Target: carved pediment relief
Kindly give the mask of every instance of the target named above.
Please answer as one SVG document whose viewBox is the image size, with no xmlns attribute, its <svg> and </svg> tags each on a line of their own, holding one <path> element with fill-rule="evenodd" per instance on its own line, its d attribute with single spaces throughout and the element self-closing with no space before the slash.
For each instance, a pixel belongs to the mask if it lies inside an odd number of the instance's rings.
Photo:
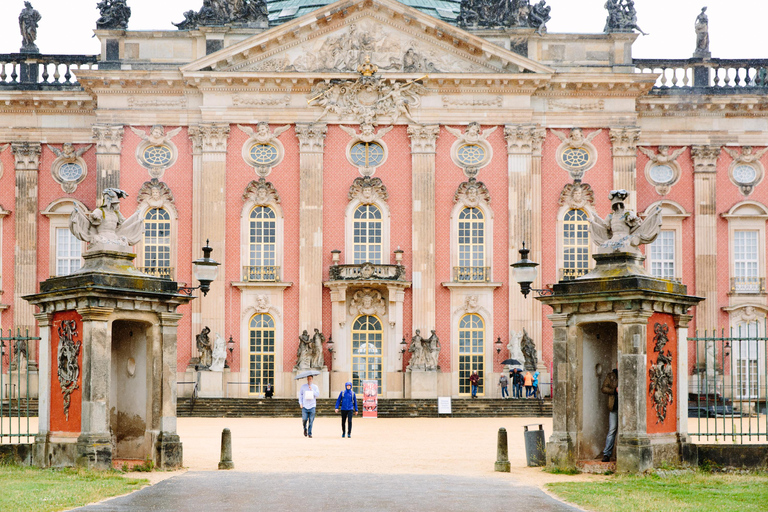
<svg viewBox="0 0 768 512">
<path fill-rule="evenodd" d="M 380 200 L 386 202 L 388 198 L 388 193 L 386 187 L 380 178 L 373 178 L 367 177 L 360 177 L 355 179 L 349 191 L 348 198 L 351 201 L 360 201 L 361 203 L 370 204 Z"/>
<path fill-rule="evenodd" d="M 558 202 L 560 206 L 564 206 L 570 209 L 586 209 L 590 211 L 594 209 L 594 193 L 589 184 L 578 182 L 573 182 L 565 185 L 561 192 L 560 197 Z"/>
<path fill-rule="evenodd" d="M 462 182 L 459 186 L 455 194 L 454 199 L 455 204 L 459 202 L 468 207 L 475 207 L 482 203 L 486 205 L 490 203 L 490 194 L 486 186 L 483 182 L 477 182 L 475 178 L 471 178 L 466 182 Z"/>
<path fill-rule="evenodd" d="M 243 197 L 243 201 L 252 201 L 257 205 L 265 206 L 277 204 L 280 204 L 280 198 L 278 193 L 274 186 L 271 182 L 267 182 L 262 176 L 258 181 L 254 180 L 249 183 L 244 192 Z"/>
<path fill-rule="evenodd" d="M 176 212 L 174 197 L 170 189 L 167 184 L 156 179 L 153 179 L 143 184 L 137 196 L 137 203 L 143 208 L 160 208 L 169 209 L 174 212 Z"/>
<path fill-rule="evenodd" d="M 365 288 L 356 292 L 352 298 L 349 308 L 349 314 L 354 317 L 361 315 L 376 315 L 381 316 L 386 314 L 386 303 L 379 291 L 373 289 Z"/>
</svg>

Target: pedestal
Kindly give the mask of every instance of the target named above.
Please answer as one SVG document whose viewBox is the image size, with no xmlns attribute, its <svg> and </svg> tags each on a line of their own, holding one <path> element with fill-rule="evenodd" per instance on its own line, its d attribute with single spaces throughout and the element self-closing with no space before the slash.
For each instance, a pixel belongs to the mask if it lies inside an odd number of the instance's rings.
<svg viewBox="0 0 768 512">
<path fill-rule="evenodd" d="M 224 397 L 223 372 L 210 371 L 206 370 L 197 372 L 198 392 L 198 397 L 203 398 L 220 398 Z"/>
<path fill-rule="evenodd" d="M 437 398 L 437 371 L 412 370 L 407 374 L 410 381 L 410 389 L 411 391 L 410 398 L 414 399 Z"/>
<path fill-rule="evenodd" d="M 181 467 L 183 463 L 183 452 L 182 445 L 180 438 L 177 434 L 163 432 L 159 436 L 156 443 L 156 459 L 158 462 L 158 468 L 163 470 L 170 469 L 176 469 Z"/>
<path fill-rule="evenodd" d="M 89 469 L 112 470 L 112 442 L 111 437 L 107 434 L 81 434 L 78 438 L 76 448 L 76 464 Z"/>
</svg>

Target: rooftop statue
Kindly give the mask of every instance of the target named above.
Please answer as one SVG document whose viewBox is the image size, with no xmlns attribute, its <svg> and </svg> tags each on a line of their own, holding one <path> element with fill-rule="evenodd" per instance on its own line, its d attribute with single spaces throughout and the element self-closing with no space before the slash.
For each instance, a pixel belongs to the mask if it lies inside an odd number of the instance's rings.
<svg viewBox="0 0 768 512">
<path fill-rule="evenodd" d="M 705 5 L 701 10 L 695 21 L 696 43 L 696 48 L 694 53 L 694 57 L 707 57 L 710 55 L 709 48 L 708 17 L 706 14 L 707 7 Z"/>
<path fill-rule="evenodd" d="M 635 29 L 644 35 L 649 35 L 643 31 L 637 24 L 637 12 L 634 4 L 634 0 L 606 0 L 605 7 L 608 12 L 604 33 L 619 32 L 631 32 Z"/>
<path fill-rule="evenodd" d="M 100 14 L 100 18 L 96 21 L 97 29 L 116 29 L 123 30 L 127 29 L 129 19 L 131 15 L 131 9 L 127 5 L 125 0 L 102 0 L 97 4 Z"/>
<path fill-rule="evenodd" d="M 460 5 L 459 26 L 467 28 L 495 28 L 518 27 L 525 28 L 530 27 L 535 28 L 540 35 L 545 29 L 545 24 L 550 18 L 550 7 L 546 6 L 545 0 L 541 0 L 536 4 L 532 6 L 529 0 L 462 0 Z"/>
<path fill-rule="evenodd" d="M 102 194 L 102 205 L 90 212 L 82 212 L 75 207 L 70 217 L 70 229 L 75 237 L 88 243 L 88 248 L 127 252 L 129 247 L 139 242 L 143 235 L 143 220 L 138 210 L 126 219 L 119 210 L 120 206 L 120 199 L 129 195 L 122 190 L 114 188 L 106 188 Z"/>
<path fill-rule="evenodd" d="M 19 15 L 19 25 L 22 38 L 22 46 L 20 51 L 24 53 L 39 53 L 38 47 L 35 44 L 37 33 L 38 24 L 41 19 L 41 15 L 31 6 L 30 2 L 26 1 L 24 3 L 25 6 Z"/>
<path fill-rule="evenodd" d="M 268 9 L 265 0 L 204 0 L 203 5 L 199 11 L 189 10 L 184 13 L 185 20 L 179 23 L 172 23 L 180 30 L 193 30 L 201 26 L 218 25 L 268 23 Z"/>
<path fill-rule="evenodd" d="M 612 213 L 603 220 L 596 216 L 590 219 L 590 230 L 594 241 L 598 246 L 598 254 L 603 254 L 615 252 L 624 252 L 639 255 L 638 245 L 648 244 L 654 241 L 658 235 L 662 221 L 661 209 L 659 207 L 644 220 L 640 219 L 633 211 L 625 209 L 624 201 L 628 196 L 627 190 L 612 190 L 609 196 L 612 207 Z"/>
</svg>

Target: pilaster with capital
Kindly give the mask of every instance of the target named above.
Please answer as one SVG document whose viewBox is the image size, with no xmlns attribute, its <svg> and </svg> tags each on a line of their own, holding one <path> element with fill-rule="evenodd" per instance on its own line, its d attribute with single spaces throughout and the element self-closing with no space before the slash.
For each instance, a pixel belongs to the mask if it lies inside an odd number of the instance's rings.
<svg viewBox="0 0 768 512">
<path fill-rule="evenodd" d="M 435 194 L 436 142 L 440 129 L 439 125 L 408 125 L 407 133 L 411 140 L 412 164 L 412 285 L 413 300 L 412 329 L 419 329 L 426 334 L 435 328 L 435 283 L 436 277 L 434 261 L 435 241 Z"/>
<path fill-rule="evenodd" d="M 123 125 L 95 125 L 92 127 L 93 137 L 96 147 L 97 171 L 97 194 L 99 197 L 104 188 L 116 187 L 120 187 L 120 157 L 124 132 Z"/>
<path fill-rule="evenodd" d="M 634 211 L 636 210 L 636 160 L 637 146 L 640 135 L 640 127 L 623 127 L 611 129 L 609 134 L 612 145 L 613 165 L 613 189 L 626 189 L 629 193 L 627 208 Z"/>
<path fill-rule="evenodd" d="M 295 130 L 299 142 L 300 158 L 300 208 L 299 247 L 299 332 L 306 329 L 311 333 L 313 328 L 322 326 L 322 310 L 318 305 L 322 303 L 323 251 L 322 239 L 323 227 L 323 165 L 324 143 L 327 132 L 327 125 L 323 123 L 296 123 Z M 292 367 L 295 361 L 285 357 L 284 364 L 286 369 Z"/>
</svg>

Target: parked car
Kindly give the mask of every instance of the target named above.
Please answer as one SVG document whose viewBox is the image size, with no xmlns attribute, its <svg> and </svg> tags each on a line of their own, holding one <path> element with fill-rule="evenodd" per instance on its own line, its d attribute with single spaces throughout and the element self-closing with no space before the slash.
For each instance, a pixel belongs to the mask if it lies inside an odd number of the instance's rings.
<svg viewBox="0 0 768 512">
<path fill-rule="evenodd" d="M 721 416 L 740 416 L 740 412 L 734 412 L 731 399 L 725 398 L 718 393 L 703 394 L 693 393 L 689 393 L 688 398 L 688 418 L 707 418 Z"/>
</svg>

